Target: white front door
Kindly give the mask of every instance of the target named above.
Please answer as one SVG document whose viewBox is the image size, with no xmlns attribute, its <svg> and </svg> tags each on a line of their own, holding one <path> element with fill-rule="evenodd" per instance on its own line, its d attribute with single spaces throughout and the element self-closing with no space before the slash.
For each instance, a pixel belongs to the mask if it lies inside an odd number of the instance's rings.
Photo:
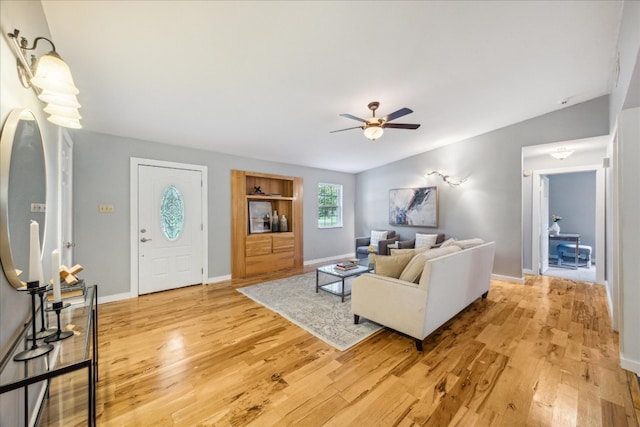
<svg viewBox="0 0 640 427">
<path fill-rule="evenodd" d="M 138 260 L 138 293 L 143 294 L 203 283 L 203 236 L 204 232 L 202 212 L 203 200 L 202 171 L 158 166 L 138 165 L 138 220 L 137 228 Z"/>
</svg>

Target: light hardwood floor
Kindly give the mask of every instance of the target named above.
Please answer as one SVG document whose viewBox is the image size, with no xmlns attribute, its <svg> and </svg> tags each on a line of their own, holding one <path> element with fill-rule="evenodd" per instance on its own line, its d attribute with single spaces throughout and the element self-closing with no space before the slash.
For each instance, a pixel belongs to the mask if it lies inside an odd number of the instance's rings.
<svg viewBox="0 0 640 427">
<path fill-rule="evenodd" d="M 479 299 L 424 341 L 424 353 L 416 352 L 413 339 L 385 329 L 344 353 L 334 349 L 288 321 L 237 292 L 235 288 L 257 282 L 247 280 L 173 290 L 100 306 L 100 380 L 98 384 L 98 426 L 245 426 L 295 425 L 362 426 L 638 426 L 636 411 L 640 411 L 638 396 L 634 405 L 628 382 L 633 377 L 619 367 L 617 336 L 611 329 L 603 286 L 541 276 L 528 278 L 524 285 L 493 280 L 487 301 Z M 45 425 L 84 425 L 86 399 L 68 393 L 86 383 L 84 376 L 52 385 L 52 395 L 44 416 Z M 81 408 L 79 419 L 60 421 L 57 414 L 77 401 Z"/>
</svg>

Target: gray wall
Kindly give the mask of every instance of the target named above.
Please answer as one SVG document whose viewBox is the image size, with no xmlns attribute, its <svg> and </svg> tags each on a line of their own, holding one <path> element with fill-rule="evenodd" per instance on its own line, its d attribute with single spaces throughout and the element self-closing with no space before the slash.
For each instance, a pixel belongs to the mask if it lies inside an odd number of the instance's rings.
<svg viewBox="0 0 640 427">
<path fill-rule="evenodd" d="M 522 187 L 521 180 L 522 172 L 521 149 L 525 146 L 606 135 L 609 127 L 609 106 L 606 96 L 515 124 L 507 127 L 358 174 L 356 180 L 356 234 L 366 234 L 372 229 L 388 229 L 388 189 L 432 185 L 438 185 L 440 225 L 436 230 L 458 238 L 478 237 L 496 242 L 494 273 L 515 278 L 522 278 Z M 454 177 L 469 179 L 462 187 L 450 187 L 435 176 L 424 178 L 424 174 L 432 170 L 441 170 Z M 396 231 L 400 233 L 402 239 L 410 239 L 418 232 L 435 231 L 431 229 L 409 227 L 397 227 Z"/>
<path fill-rule="evenodd" d="M 581 235 L 580 240 L 581 245 L 592 246 L 592 262 L 596 256 L 595 233 L 596 225 L 595 221 L 596 205 L 596 176 L 595 172 L 586 172 L 549 175 L 549 217 L 554 214 L 564 218 L 558 223 L 563 233 L 577 233 Z M 557 245 L 566 242 L 550 241 L 549 254 L 555 254 Z"/>
<path fill-rule="evenodd" d="M 230 170 L 235 169 L 303 177 L 304 259 L 308 261 L 353 253 L 355 176 L 351 174 L 264 161 L 205 151 L 181 148 L 174 146 L 84 131 L 74 134 L 74 239 L 76 246 L 73 261 L 86 267 L 82 274 L 88 283 L 99 283 L 101 297 L 116 295 L 129 292 L 130 282 L 130 158 L 135 157 L 208 166 L 208 183 L 209 277 L 216 278 L 230 274 L 231 218 Z M 331 229 L 317 229 L 317 185 L 321 182 L 343 184 L 344 214 L 344 227 Z M 98 205 L 103 203 L 113 204 L 116 211 L 112 214 L 98 214 Z"/>
<path fill-rule="evenodd" d="M 47 173 L 46 223 L 43 242 L 43 270 L 45 274 L 50 271 L 50 255 L 59 240 L 57 233 L 57 191 L 58 161 L 57 156 L 58 128 L 47 121 L 43 110 L 44 104 L 38 100 L 33 90 L 24 88 L 19 82 L 16 67 L 16 58 L 9 44 L 9 39 L 5 34 L 17 28 L 21 31 L 21 35 L 27 37 L 30 43 L 38 36 L 51 37 L 48 28 L 40 2 L 32 1 L 4 1 L 0 2 L 0 67 L 0 121 L 3 125 L 11 110 L 18 108 L 29 108 L 37 118 L 44 142 Z M 23 292 L 17 292 L 7 281 L 4 275 L 0 275 L 0 356 L 4 355 L 15 334 L 30 316 L 30 297 Z M 0 400 L 0 426 L 21 425 L 24 405 L 23 390 L 3 394 Z M 23 234 L 10 236 L 12 240 L 20 239 L 29 240 L 29 230 L 25 229 Z M 30 392 L 32 406 L 39 389 L 35 387 L 31 387 Z M 18 368 L 21 366 L 10 361 L 7 369 Z M 47 52 L 45 43 L 42 48 L 37 50 L 38 55 Z"/>
</svg>

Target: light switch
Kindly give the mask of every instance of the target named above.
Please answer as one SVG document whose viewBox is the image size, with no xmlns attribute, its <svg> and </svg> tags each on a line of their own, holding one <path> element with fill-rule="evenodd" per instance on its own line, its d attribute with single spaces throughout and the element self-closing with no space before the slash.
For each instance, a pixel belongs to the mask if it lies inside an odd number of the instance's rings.
<svg viewBox="0 0 640 427">
<path fill-rule="evenodd" d="M 43 203 L 31 203 L 31 211 L 32 213 L 37 212 L 43 213 L 46 212 L 46 205 Z"/>
<path fill-rule="evenodd" d="M 114 205 L 110 204 L 100 204 L 99 207 L 99 212 L 102 213 L 113 213 L 114 211 Z"/>
</svg>

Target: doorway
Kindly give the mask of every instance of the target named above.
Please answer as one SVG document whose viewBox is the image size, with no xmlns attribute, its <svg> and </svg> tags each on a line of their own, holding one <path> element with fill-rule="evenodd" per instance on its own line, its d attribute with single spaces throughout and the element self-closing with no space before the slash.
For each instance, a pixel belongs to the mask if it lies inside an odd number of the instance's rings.
<svg viewBox="0 0 640 427">
<path fill-rule="evenodd" d="M 599 283 L 604 283 L 604 227 L 604 196 L 605 190 L 603 168 L 596 166 L 583 166 L 534 171 L 532 179 L 532 197 L 531 258 L 532 274 L 540 274 Z M 556 206 L 563 206 L 552 201 L 554 176 L 569 182 L 570 174 L 585 174 L 595 174 L 591 188 L 573 188 L 572 193 L 578 197 L 587 195 L 593 199 L 593 210 L 589 212 L 574 211 L 570 209 L 571 203 L 565 204 L 562 209 L 566 209 L 572 219 L 568 228 L 560 231 L 575 234 L 580 234 L 580 245 L 592 247 L 595 260 L 590 269 L 571 269 L 548 265 L 546 261 L 557 256 L 555 248 L 558 242 L 550 248 L 548 229 L 552 215 L 563 216 L 559 213 L 550 211 Z M 584 226 L 577 225 L 584 222 L 591 214 L 594 229 L 592 233 Z M 594 242 L 590 245 L 585 242 L 585 236 L 588 242 Z M 571 227 L 580 228 L 572 231 Z"/>
<path fill-rule="evenodd" d="M 138 295 L 204 283 L 207 276 L 207 231 L 206 167 L 200 166 L 131 158 L 131 294 Z"/>
</svg>

